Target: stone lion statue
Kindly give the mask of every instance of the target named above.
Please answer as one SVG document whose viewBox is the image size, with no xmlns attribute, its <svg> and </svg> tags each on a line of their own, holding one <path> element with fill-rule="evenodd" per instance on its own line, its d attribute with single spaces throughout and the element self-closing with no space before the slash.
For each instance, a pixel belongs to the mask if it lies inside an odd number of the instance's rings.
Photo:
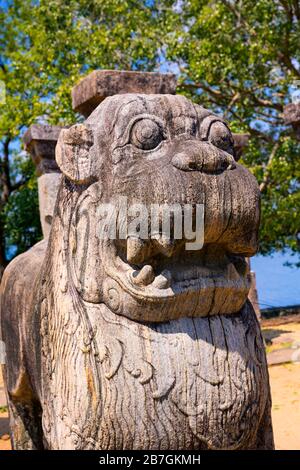
<svg viewBox="0 0 300 470">
<path fill-rule="evenodd" d="M 245 258 L 256 253 L 259 218 L 259 190 L 255 179 L 248 170 L 235 161 L 232 136 L 227 124 L 219 117 L 182 96 L 162 95 L 124 94 L 106 98 L 83 124 L 77 124 L 61 132 L 56 149 L 56 159 L 63 175 L 57 199 L 49 241 L 45 240 L 11 262 L 4 274 L 1 287 L 1 328 L 7 356 L 5 373 L 13 447 L 19 449 L 272 449 L 274 445 L 270 413 L 271 402 L 265 351 L 259 325 L 247 297 L 249 289 L 249 274 Z M 99 237 L 99 205 L 114 202 L 125 196 L 129 204 L 187 204 L 204 206 L 204 244 L 200 250 L 186 250 L 186 240 L 168 237 L 162 232 L 149 239 L 128 236 L 124 239 Z"/>
</svg>

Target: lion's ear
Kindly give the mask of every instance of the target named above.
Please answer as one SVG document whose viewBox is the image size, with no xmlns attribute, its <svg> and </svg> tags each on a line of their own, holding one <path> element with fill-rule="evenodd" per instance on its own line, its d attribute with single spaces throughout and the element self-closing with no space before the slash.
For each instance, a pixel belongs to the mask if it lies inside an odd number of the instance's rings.
<svg viewBox="0 0 300 470">
<path fill-rule="evenodd" d="M 92 131 L 83 124 L 76 124 L 68 129 L 63 129 L 60 133 L 56 148 L 56 160 L 59 167 L 64 175 L 75 183 L 82 184 L 88 183 L 92 177 L 92 161 L 90 157 L 90 149 L 94 143 Z"/>
</svg>

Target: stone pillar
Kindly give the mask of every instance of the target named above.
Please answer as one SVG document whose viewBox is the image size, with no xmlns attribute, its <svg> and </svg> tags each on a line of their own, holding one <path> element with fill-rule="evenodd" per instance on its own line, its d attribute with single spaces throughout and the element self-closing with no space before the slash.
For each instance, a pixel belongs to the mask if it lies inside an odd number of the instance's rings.
<svg viewBox="0 0 300 470">
<path fill-rule="evenodd" d="M 48 237 L 50 230 L 54 209 L 58 189 L 61 177 L 61 174 L 55 160 L 55 149 L 59 134 L 62 128 L 58 126 L 42 125 L 32 125 L 26 132 L 23 138 L 26 151 L 29 152 L 36 166 L 36 171 L 38 179 L 39 207 L 42 230 L 44 238 Z"/>
<path fill-rule="evenodd" d="M 297 140 L 300 140 L 300 103 L 291 103 L 284 107 L 283 115 L 284 123 L 287 125 L 291 125 L 293 129 L 295 136 Z"/>
<path fill-rule="evenodd" d="M 152 94 L 175 94 L 177 83 L 176 76 L 172 74 L 165 74 L 149 72 L 119 71 L 115 70 L 96 70 L 80 81 L 72 90 L 72 105 L 74 110 L 87 118 L 98 105 L 107 97 L 117 94 L 135 93 Z"/>
</svg>

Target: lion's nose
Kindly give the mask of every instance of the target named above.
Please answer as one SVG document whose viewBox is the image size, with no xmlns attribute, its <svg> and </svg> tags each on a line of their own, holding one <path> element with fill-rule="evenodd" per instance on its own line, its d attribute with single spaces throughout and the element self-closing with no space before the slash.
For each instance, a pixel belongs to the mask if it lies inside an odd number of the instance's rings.
<svg viewBox="0 0 300 470">
<path fill-rule="evenodd" d="M 177 168 L 184 171 L 201 171 L 210 173 L 223 171 L 227 169 L 231 169 L 235 167 L 235 160 L 230 154 L 222 150 L 207 142 L 194 140 L 185 142 L 184 145 L 180 145 L 172 159 L 172 164 Z"/>
</svg>

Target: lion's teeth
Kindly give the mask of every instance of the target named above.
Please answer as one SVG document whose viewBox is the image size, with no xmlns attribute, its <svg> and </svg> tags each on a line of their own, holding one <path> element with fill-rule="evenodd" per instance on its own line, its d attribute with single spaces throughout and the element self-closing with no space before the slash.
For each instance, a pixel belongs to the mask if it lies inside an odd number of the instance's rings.
<svg viewBox="0 0 300 470">
<path fill-rule="evenodd" d="M 142 239 L 135 237 L 129 237 L 127 240 L 127 261 L 130 263 L 137 264 L 142 262 L 143 260 L 143 253 L 144 243 Z"/>
<path fill-rule="evenodd" d="M 153 269 L 151 265 L 145 265 L 138 273 L 137 271 L 133 274 L 132 279 L 135 284 L 140 285 L 146 286 L 152 283 L 155 277 L 155 275 Z"/>
<path fill-rule="evenodd" d="M 171 286 L 172 276 L 169 270 L 163 270 L 161 274 L 157 276 L 153 282 L 153 286 L 159 289 L 165 289 Z"/>
</svg>

